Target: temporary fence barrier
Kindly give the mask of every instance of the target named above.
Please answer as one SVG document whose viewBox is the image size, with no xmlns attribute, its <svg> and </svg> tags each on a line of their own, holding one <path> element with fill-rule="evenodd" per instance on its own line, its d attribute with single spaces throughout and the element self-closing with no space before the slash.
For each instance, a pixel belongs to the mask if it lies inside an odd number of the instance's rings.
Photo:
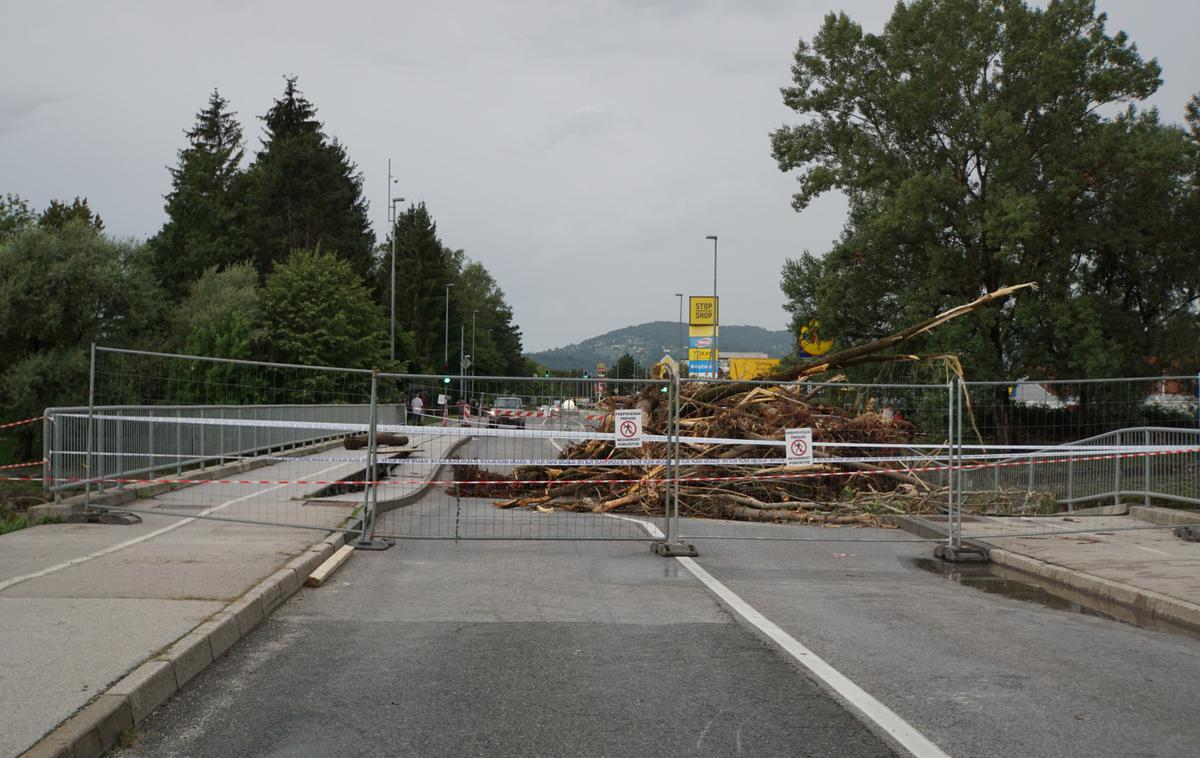
<svg viewBox="0 0 1200 758">
<path fill-rule="evenodd" d="M 915 511 L 947 523 L 950 545 L 961 544 L 963 512 L 1020 513 L 1120 500 L 1200 504 L 1200 448 L 1194 376 L 1085 382 L 1001 383 L 790 383 L 718 380 L 432 376 L 207 358 L 95 347 L 88 406 L 45 410 L 43 476 L 46 489 L 60 497 L 81 490 L 90 506 L 143 513 L 352 531 L 389 538 L 466 539 L 648 539 L 643 522 L 653 522 L 670 542 L 714 538 L 831 540 L 910 539 L 851 530 L 797 530 L 796 521 L 824 526 L 878 523 L 873 517 Z M 608 410 L 594 405 L 603 381 L 605 392 L 633 396 L 655 422 L 632 450 L 614 448 L 618 435 Z M 814 428 L 814 466 L 787 467 L 780 425 Z M 741 392 L 740 402 L 705 405 L 701 398 Z M 639 493 L 627 503 L 610 495 L 617 490 Z"/>
</svg>

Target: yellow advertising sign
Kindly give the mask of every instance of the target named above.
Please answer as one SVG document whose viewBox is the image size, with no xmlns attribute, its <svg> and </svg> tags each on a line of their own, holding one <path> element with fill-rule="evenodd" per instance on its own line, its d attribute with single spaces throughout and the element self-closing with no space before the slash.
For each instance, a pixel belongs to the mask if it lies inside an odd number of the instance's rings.
<svg viewBox="0 0 1200 758">
<path fill-rule="evenodd" d="M 801 327 L 799 338 L 799 344 L 803 352 L 808 356 L 814 357 L 823 355 L 829 352 L 833 345 L 833 339 L 823 339 L 819 334 L 820 322 L 816 319 Z"/>
<path fill-rule="evenodd" d="M 718 323 L 718 314 L 719 302 L 713 296 L 689 296 L 689 324 L 694 326 L 701 325 L 714 325 Z"/>
<path fill-rule="evenodd" d="M 774 372 L 781 364 L 780 359 L 745 358 L 730 358 L 729 363 L 730 379 L 749 380 L 767 376 Z"/>
<path fill-rule="evenodd" d="M 703 348 L 699 349 L 695 348 L 691 348 L 688 352 L 688 361 L 710 361 L 712 358 L 712 350 Z"/>
</svg>

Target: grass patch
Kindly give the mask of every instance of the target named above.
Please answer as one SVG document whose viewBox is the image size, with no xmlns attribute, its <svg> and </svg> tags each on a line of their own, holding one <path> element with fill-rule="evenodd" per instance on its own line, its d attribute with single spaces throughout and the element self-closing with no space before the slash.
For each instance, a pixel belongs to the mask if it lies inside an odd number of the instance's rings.
<svg viewBox="0 0 1200 758">
<path fill-rule="evenodd" d="M 26 518 L 23 516 L 17 516 L 10 518 L 0 515 L 0 535 L 20 530 L 26 528 Z"/>
</svg>

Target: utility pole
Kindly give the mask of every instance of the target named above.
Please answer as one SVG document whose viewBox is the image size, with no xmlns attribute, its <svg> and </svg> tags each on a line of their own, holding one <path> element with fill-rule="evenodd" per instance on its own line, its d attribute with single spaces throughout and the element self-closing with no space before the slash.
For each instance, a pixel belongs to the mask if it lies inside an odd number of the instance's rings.
<svg viewBox="0 0 1200 758">
<path fill-rule="evenodd" d="M 390 343 L 390 360 L 395 361 L 396 296 L 396 223 L 397 217 L 395 204 L 405 202 L 403 197 L 393 199 L 391 196 L 392 184 L 399 180 L 392 175 L 391 160 L 389 157 L 388 162 L 388 179 L 387 183 L 388 201 L 387 206 L 391 240 L 390 307 L 390 327 L 389 331 Z"/>
<path fill-rule="evenodd" d="M 449 291 L 453 284 L 448 282 L 445 286 L 445 325 L 444 348 L 444 370 L 448 371 L 448 363 L 449 307 Z"/>
<path fill-rule="evenodd" d="M 713 241 L 714 278 L 713 285 L 713 349 L 712 353 L 713 373 L 713 378 L 719 378 L 719 314 L 717 288 L 717 271 L 718 239 L 717 235 L 709 235 L 705 238 Z"/>
<path fill-rule="evenodd" d="M 472 318 L 471 367 L 470 365 L 472 379 L 471 386 L 471 393 L 474 394 L 474 377 L 476 374 L 476 316 L 479 309 L 472 309 Z"/>
<path fill-rule="evenodd" d="M 688 346 L 684 343 L 683 334 L 683 293 L 674 293 L 679 300 L 678 333 L 678 341 L 681 352 L 678 361 L 688 360 Z"/>
</svg>

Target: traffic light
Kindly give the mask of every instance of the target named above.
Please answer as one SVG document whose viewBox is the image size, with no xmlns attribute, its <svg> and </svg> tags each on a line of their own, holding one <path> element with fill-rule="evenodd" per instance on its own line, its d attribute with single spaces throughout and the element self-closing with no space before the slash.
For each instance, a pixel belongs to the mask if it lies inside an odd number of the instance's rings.
<svg viewBox="0 0 1200 758">
<path fill-rule="evenodd" d="M 444 385 L 449 385 L 451 381 L 450 377 L 448 376 L 444 376 L 442 381 Z"/>
<path fill-rule="evenodd" d="M 544 372 L 544 377 L 546 378 L 550 377 L 550 372 L 547 368 Z"/>
<path fill-rule="evenodd" d="M 589 373 L 590 372 L 584 371 L 582 377 L 582 378 L 586 379 L 590 378 Z"/>
</svg>

